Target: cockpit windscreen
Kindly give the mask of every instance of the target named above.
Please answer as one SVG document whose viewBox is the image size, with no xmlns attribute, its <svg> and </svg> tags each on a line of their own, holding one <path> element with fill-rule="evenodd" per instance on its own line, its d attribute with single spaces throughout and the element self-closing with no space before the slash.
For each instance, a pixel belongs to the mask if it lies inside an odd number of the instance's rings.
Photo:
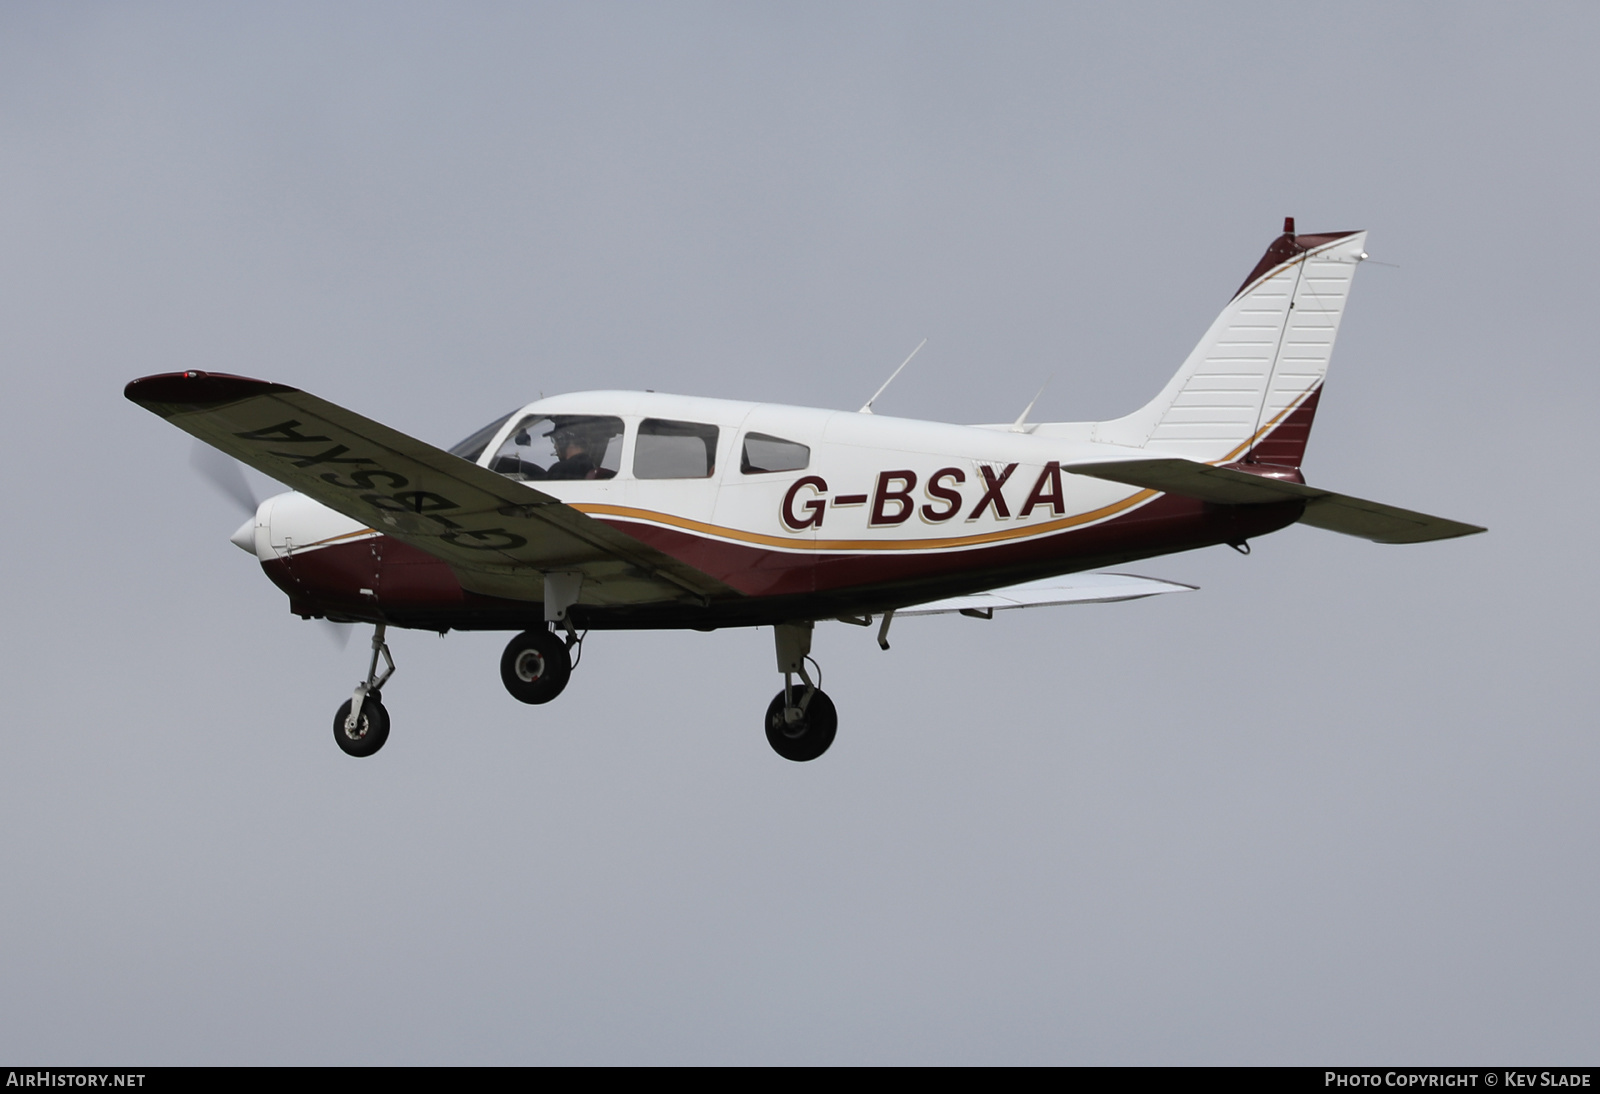
<svg viewBox="0 0 1600 1094">
<path fill-rule="evenodd" d="M 450 453 L 472 462 L 476 462 L 494 436 L 516 411 L 512 411 L 475 432 L 449 449 Z"/>
</svg>

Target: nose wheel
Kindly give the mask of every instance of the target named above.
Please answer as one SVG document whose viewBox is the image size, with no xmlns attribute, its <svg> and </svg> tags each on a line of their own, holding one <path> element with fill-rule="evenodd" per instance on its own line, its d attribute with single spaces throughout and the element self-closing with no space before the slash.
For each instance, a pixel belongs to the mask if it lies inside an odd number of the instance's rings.
<svg viewBox="0 0 1600 1094">
<path fill-rule="evenodd" d="M 353 701 L 348 699 L 339 709 L 334 720 L 334 734 L 336 742 L 348 756 L 365 757 L 376 753 L 387 740 L 390 726 L 389 717 L 377 691 L 365 695 L 358 717 L 352 721 L 350 717 Z"/>
<path fill-rule="evenodd" d="M 366 679 L 357 686 L 351 699 L 341 705 L 334 719 L 333 730 L 336 743 L 348 755 L 356 757 L 371 756 L 381 749 L 388 738 L 390 726 L 389 716 L 381 701 L 381 688 L 393 675 L 395 666 L 385 640 L 386 624 L 378 624 L 372 642 L 372 655 Z M 380 656 L 387 666 L 382 673 L 377 673 Z"/>
</svg>

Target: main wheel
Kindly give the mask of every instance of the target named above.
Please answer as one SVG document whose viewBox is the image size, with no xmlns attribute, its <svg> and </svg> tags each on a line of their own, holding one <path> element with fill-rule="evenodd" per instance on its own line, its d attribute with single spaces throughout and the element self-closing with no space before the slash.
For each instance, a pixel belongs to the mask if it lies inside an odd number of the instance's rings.
<svg viewBox="0 0 1600 1094">
<path fill-rule="evenodd" d="M 785 693 L 780 691 L 769 706 L 765 722 L 767 739 L 772 748 L 785 759 L 798 762 L 810 761 L 822 755 L 832 745 L 837 729 L 836 707 L 824 692 L 815 690 L 803 716 L 794 722 L 786 717 Z M 804 693 L 804 688 L 796 687 L 791 690 L 797 705 Z"/>
<path fill-rule="evenodd" d="M 353 703 L 348 699 L 341 705 L 334 720 L 333 729 L 336 742 L 346 754 L 357 757 L 370 756 L 382 748 L 389 734 L 390 720 L 378 694 L 375 690 L 364 698 L 358 725 L 352 730 L 347 730 L 345 725 Z"/>
<path fill-rule="evenodd" d="M 503 683 L 510 694 L 519 701 L 530 704 L 541 704 L 551 701 L 561 693 L 570 679 L 571 661 L 568 647 L 558 636 L 547 630 L 530 630 L 511 640 L 501 659 L 501 672 Z"/>
</svg>

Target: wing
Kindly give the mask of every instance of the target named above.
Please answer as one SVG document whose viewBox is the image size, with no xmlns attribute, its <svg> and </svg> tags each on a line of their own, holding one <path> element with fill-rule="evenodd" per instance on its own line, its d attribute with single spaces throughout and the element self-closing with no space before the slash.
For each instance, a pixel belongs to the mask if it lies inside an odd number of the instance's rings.
<svg viewBox="0 0 1600 1094">
<path fill-rule="evenodd" d="M 1122 601 L 1167 593 L 1195 591 L 1196 587 L 1172 582 L 1121 574 L 1085 573 L 1034 581 L 965 596 L 955 597 L 899 609 L 896 616 L 926 615 L 958 612 L 971 615 L 987 615 L 995 610 L 1080 603 Z"/>
<path fill-rule="evenodd" d="M 295 388 L 241 377 L 188 372 L 145 377 L 126 385 L 126 397 L 213 446 L 336 511 L 446 561 L 468 590 L 517 599 L 543 599 L 542 571 L 582 572 L 584 603 L 629 604 L 739 596 L 733 588 L 541 492 Z"/>
<path fill-rule="evenodd" d="M 1260 504 L 1301 498 L 1306 504 L 1301 523 L 1382 543 L 1415 543 L 1456 537 L 1485 532 L 1485 528 L 1298 484 L 1180 458 L 1122 460 L 1063 465 L 1070 472 L 1221 504 Z"/>
</svg>

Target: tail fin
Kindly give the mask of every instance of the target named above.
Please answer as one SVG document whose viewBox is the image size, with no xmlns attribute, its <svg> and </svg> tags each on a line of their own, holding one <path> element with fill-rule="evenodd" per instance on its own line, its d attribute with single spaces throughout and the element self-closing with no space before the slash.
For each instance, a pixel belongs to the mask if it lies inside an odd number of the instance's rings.
<svg viewBox="0 0 1600 1094">
<path fill-rule="evenodd" d="M 1299 467 L 1356 265 L 1364 258 L 1365 231 L 1296 236 L 1292 217 L 1287 219 L 1284 229 L 1160 395 L 1132 415 L 1095 425 L 1094 439 L 1218 464 L 1243 460 Z"/>
</svg>

